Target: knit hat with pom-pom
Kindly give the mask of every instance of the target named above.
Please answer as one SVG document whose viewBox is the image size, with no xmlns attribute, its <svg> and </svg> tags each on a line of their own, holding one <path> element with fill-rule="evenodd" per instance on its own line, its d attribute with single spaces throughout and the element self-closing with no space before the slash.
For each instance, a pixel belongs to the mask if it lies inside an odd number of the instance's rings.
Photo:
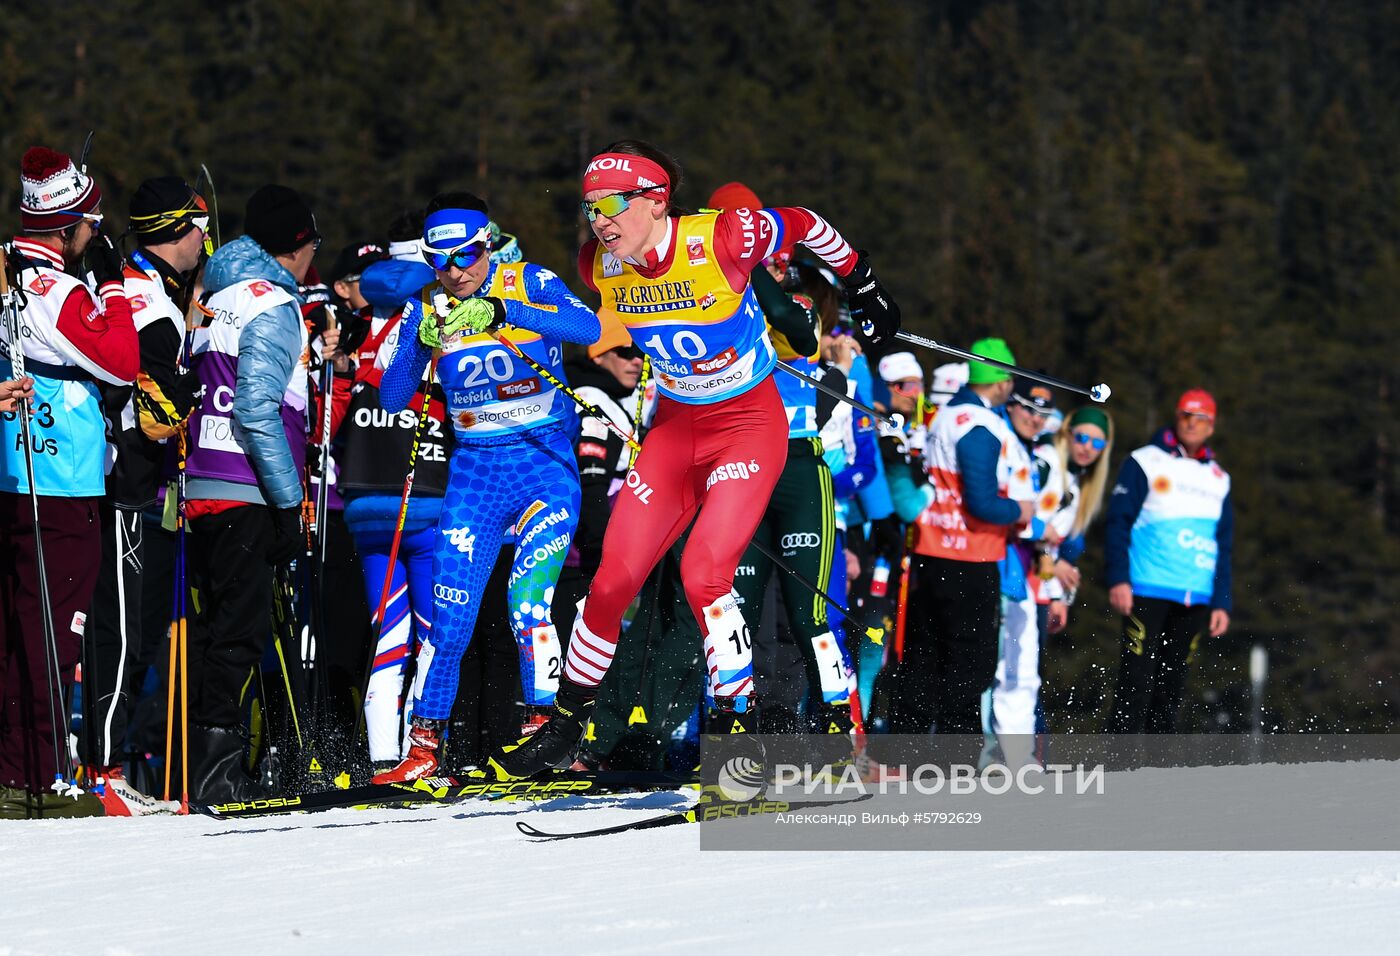
<svg viewBox="0 0 1400 956">
<path fill-rule="evenodd" d="M 93 211 L 101 202 L 101 193 L 93 179 L 78 170 L 69 156 L 44 147 L 32 147 L 23 155 L 21 173 L 21 226 L 24 231 L 33 233 L 61 231 L 78 222 L 82 214 Z"/>
</svg>

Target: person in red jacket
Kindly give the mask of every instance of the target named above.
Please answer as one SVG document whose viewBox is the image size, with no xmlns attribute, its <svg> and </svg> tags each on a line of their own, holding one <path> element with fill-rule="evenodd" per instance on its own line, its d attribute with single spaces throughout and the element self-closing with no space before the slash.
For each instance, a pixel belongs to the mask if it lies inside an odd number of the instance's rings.
<svg viewBox="0 0 1400 956">
<path fill-rule="evenodd" d="M 0 817 L 102 812 L 95 800 L 75 801 L 49 790 L 57 777 L 71 777 L 63 726 L 54 726 L 78 662 L 100 564 L 101 540 L 99 506 L 104 492 L 105 425 L 99 387 L 130 384 L 139 372 L 139 345 L 123 283 L 122 257 L 101 230 L 100 189 L 66 154 L 34 147 L 22 159 L 21 233 L 6 251 L 8 282 L 23 295 L 17 330 L 5 327 L 0 348 L 0 379 L 13 379 L 19 364 L 33 380 L 33 398 L 0 420 L 0 670 Z M 98 293 L 72 274 L 85 253 Z M 30 446 L 26 454 L 19 415 L 28 414 Z M 46 561 L 42 570 L 36 558 L 36 528 Z M 46 617 L 53 622 L 52 646 L 47 635 Z M 38 519 L 31 498 L 31 467 Z"/>
</svg>

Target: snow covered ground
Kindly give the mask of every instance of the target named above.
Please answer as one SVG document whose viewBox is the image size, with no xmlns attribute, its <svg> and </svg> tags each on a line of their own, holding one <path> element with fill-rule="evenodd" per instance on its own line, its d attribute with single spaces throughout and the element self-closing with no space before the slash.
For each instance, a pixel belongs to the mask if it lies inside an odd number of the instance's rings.
<svg viewBox="0 0 1400 956">
<path fill-rule="evenodd" d="M 0 824 L 0 954 L 293 953 L 628 953 L 740 951 L 869 953 L 991 951 L 999 953 L 1178 952 L 1188 947 L 1233 952 L 1395 952 L 1400 938 L 1400 852 L 1068 852 L 701 853 L 698 826 L 684 826 L 584 840 L 531 844 L 512 825 L 519 818 L 552 830 L 586 829 L 682 805 L 681 794 L 655 793 L 608 800 L 642 808 L 581 806 L 578 798 L 547 805 L 467 804 L 407 810 L 341 811 L 225 822 L 202 817 L 33 821 Z"/>
</svg>

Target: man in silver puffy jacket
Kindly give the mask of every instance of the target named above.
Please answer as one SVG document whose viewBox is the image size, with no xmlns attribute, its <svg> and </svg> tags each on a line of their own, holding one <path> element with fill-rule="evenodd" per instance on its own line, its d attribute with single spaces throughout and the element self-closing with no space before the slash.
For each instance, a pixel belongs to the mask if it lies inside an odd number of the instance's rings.
<svg viewBox="0 0 1400 956">
<path fill-rule="evenodd" d="M 190 695 L 190 799 L 220 804 L 255 796 L 256 786 L 244 769 L 244 744 L 240 724 L 240 692 L 261 658 L 271 621 L 275 567 L 306 553 L 306 540 L 301 520 L 308 413 L 308 334 L 301 315 L 298 285 L 307 273 L 320 240 L 312 211 L 293 189 L 268 184 L 249 197 L 245 217 L 245 235 L 218 250 L 205 269 L 204 323 L 195 333 L 192 370 L 200 382 L 200 403 L 190 418 L 186 462 L 190 584 L 200 595 L 189 641 Z"/>
</svg>

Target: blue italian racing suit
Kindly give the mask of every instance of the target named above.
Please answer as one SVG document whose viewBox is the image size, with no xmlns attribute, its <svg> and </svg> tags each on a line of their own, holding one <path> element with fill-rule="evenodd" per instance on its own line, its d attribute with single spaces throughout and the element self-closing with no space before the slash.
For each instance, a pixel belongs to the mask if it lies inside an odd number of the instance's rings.
<svg viewBox="0 0 1400 956">
<path fill-rule="evenodd" d="M 485 587 L 505 534 L 515 533 L 515 553 L 508 589 L 510 618 L 518 645 L 524 704 L 540 707 L 553 703 L 562 657 L 549 606 L 576 527 L 581 495 L 572 441 L 578 422 L 571 401 L 500 340 L 506 340 L 562 381 L 562 341 L 592 343 L 601 335 L 597 318 L 551 271 L 529 263 L 494 264 L 476 295 L 498 297 L 505 303 L 506 325 L 496 333 L 466 334 L 445 344 L 437 367 L 456 441 L 436 537 L 433 564 L 434 621 L 429 640 L 419 650 L 413 714 L 429 721 L 448 718 L 457 692 L 461 659 L 469 644 Z M 432 355 L 418 337 L 418 326 L 429 310 L 448 311 L 447 292 L 436 284 L 406 305 L 398 347 L 381 383 L 381 401 L 386 411 L 399 412 L 411 401 Z"/>
</svg>

